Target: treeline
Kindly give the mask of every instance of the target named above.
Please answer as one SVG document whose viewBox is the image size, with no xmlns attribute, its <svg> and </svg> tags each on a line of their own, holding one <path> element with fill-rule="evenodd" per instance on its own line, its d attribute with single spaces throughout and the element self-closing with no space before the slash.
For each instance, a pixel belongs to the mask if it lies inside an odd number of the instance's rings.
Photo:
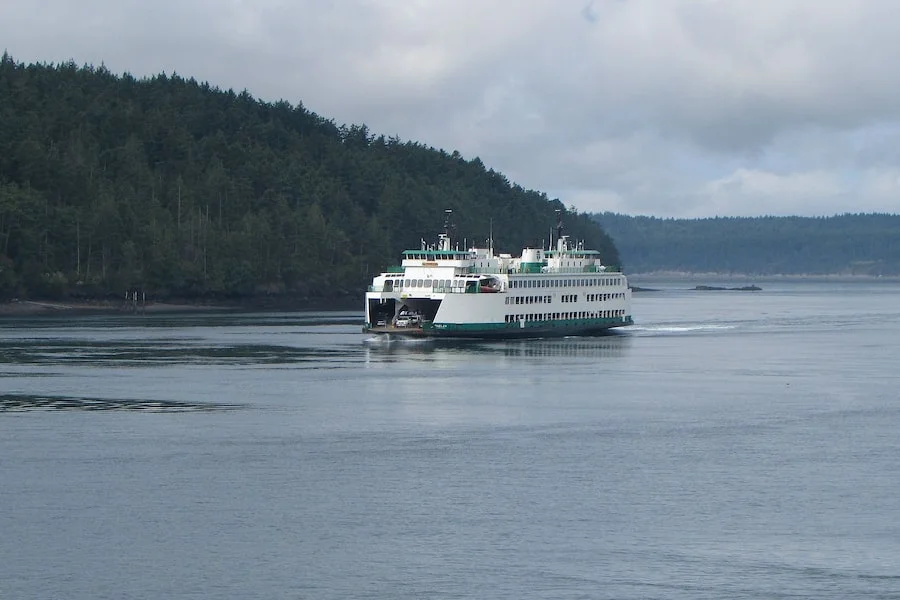
<svg viewBox="0 0 900 600">
<path fill-rule="evenodd" d="M 900 275 L 900 215 L 876 214 L 848 214 L 820 218 L 791 217 L 672 219 L 607 213 L 593 215 L 614 240 L 631 272 L 677 271 L 746 274 L 825 274 Z"/>
<path fill-rule="evenodd" d="M 172 74 L 140 79 L 89 66 L 21 64 L 5 53 L 0 60 L 0 297 L 121 297 L 125 291 L 140 289 L 157 298 L 241 297 L 268 294 L 314 299 L 358 295 L 378 269 L 397 263 L 402 249 L 419 247 L 422 238 L 432 242 L 442 225 L 444 208 L 453 209 L 458 241 L 483 243 L 493 229 L 496 248 L 509 251 L 544 242 L 559 208 L 565 215 L 567 233 L 602 251 L 607 264 L 620 263 L 611 240 L 588 215 L 566 212 L 562 202 L 513 184 L 480 161 L 413 142 L 371 134 L 365 125 L 340 126 L 288 101 L 264 102 L 245 92 L 226 91 Z"/>
</svg>

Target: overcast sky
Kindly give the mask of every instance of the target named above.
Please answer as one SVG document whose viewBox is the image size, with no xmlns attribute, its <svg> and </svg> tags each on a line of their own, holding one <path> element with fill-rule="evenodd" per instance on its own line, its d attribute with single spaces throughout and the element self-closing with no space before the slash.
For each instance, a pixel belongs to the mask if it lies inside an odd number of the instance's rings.
<svg viewBox="0 0 900 600">
<path fill-rule="evenodd" d="M 900 212 L 900 29 L 900 0 L 30 0 L 0 0 L 0 44 L 19 62 L 74 60 L 140 76 L 176 72 L 223 88 L 246 89 L 263 101 L 288 100 L 339 123 L 365 123 L 373 131 L 476 157 L 523 187 L 542 191 L 582 210 L 678 217 L 838 214 L 848 212 Z"/>
</svg>

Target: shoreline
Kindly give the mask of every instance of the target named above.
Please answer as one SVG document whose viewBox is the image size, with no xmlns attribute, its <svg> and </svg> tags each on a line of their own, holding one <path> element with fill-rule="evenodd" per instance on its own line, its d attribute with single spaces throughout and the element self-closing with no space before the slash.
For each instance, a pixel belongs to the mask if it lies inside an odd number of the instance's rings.
<svg viewBox="0 0 900 600">
<path fill-rule="evenodd" d="M 75 301 L 15 300 L 0 303 L 0 317 L 15 316 L 29 316 L 87 314 L 151 314 L 175 312 L 186 312 L 202 310 L 232 310 L 240 307 L 234 306 L 220 306 L 183 303 L 170 303 L 160 302 L 148 303 L 135 309 L 131 306 L 123 303 L 96 301 Z"/>
<path fill-rule="evenodd" d="M 627 273 L 629 280 L 635 278 L 655 279 L 662 280 L 677 279 L 689 280 L 701 278 L 712 278 L 726 280 L 744 281 L 757 280 L 786 281 L 830 281 L 834 282 L 847 281 L 900 281 L 900 275 L 839 274 L 756 274 L 734 273 L 699 272 L 663 271 L 652 271 L 654 272 Z"/>
<path fill-rule="evenodd" d="M 257 312 L 327 310 L 353 310 L 361 307 L 358 302 L 350 302 L 346 298 L 326 300 L 318 299 L 314 301 L 307 299 L 262 297 L 231 301 L 197 301 L 174 299 L 167 301 L 149 301 L 145 304 L 134 305 L 123 301 L 99 300 L 43 300 L 45 299 L 0 301 L 0 318 L 9 317 L 33 317 L 67 315 L 136 315 L 212 311 L 238 311 Z"/>
</svg>

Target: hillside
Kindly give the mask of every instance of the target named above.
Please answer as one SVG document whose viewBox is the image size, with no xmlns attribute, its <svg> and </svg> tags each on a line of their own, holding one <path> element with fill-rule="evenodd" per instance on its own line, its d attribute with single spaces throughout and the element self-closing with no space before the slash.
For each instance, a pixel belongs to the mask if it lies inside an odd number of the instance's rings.
<svg viewBox="0 0 900 600">
<path fill-rule="evenodd" d="M 0 61 L 0 298 L 122 297 L 125 291 L 140 289 L 156 298 L 193 298 L 281 296 L 310 299 L 360 295 L 375 270 L 397 262 L 400 251 L 434 239 L 443 222 L 443 209 L 453 208 L 458 240 L 485 240 L 493 228 L 496 248 L 515 252 L 525 244 L 541 244 L 563 204 L 539 192 L 522 189 L 479 161 L 413 142 L 372 135 L 365 125 L 339 126 L 332 121 L 284 101 L 271 103 L 171 74 L 144 79 L 114 75 L 104 68 L 18 63 L 5 53 Z M 602 251 L 606 264 L 619 264 L 616 247 L 588 215 L 565 214 L 567 233 Z"/>
<path fill-rule="evenodd" d="M 848 214 L 822 218 L 788 217 L 673 219 L 603 213 L 594 216 L 614 240 L 631 272 L 647 273 L 660 271 L 729 273 L 735 274 L 900 275 L 900 216 L 879 214 Z"/>
</svg>

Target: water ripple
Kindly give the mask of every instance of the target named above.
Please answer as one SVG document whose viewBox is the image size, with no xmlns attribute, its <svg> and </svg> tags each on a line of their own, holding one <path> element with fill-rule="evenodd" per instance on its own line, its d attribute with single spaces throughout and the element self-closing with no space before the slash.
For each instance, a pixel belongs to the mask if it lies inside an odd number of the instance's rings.
<svg viewBox="0 0 900 600">
<path fill-rule="evenodd" d="M 0 412 L 57 411 L 134 411 L 160 413 L 177 412 L 200 412 L 241 409 L 243 405 L 235 404 L 211 403 L 137 399 L 117 399 L 61 396 L 0 395 Z"/>
</svg>

